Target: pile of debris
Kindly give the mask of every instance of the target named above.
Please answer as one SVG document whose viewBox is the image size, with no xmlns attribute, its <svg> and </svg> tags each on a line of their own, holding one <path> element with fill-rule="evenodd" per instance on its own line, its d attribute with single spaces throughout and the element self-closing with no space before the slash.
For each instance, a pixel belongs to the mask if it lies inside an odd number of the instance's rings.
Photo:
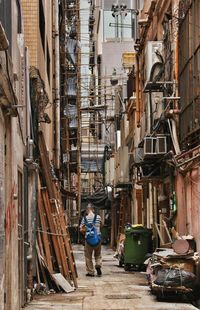
<svg viewBox="0 0 200 310">
<path fill-rule="evenodd" d="M 39 149 L 41 170 L 40 171 L 40 179 L 38 193 L 38 209 L 39 219 L 36 244 L 37 260 L 36 268 L 37 274 L 37 283 L 39 284 L 44 283 L 49 292 L 53 289 L 57 291 L 61 288 L 66 292 L 73 291 L 77 286 L 77 273 L 68 229 L 67 225 L 67 221 L 62 202 L 59 185 L 56 179 L 52 175 L 52 167 L 50 163 L 46 146 L 42 132 L 39 132 L 39 141 L 38 145 Z"/>
<path fill-rule="evenodd" d="M 152 292 L 159 297 L 169 295 L 179 294 L 183 295 L 191 295 L 195 289 L 196 281 L 196 275 L 195 277 L 197 261 L 199 261 L 199 257 L 198 253 L 194 251 L 193 240 L 193 236 L 183 236 L 181 237 L 177 235 L 178 239 L 177 239 L 169 244 L 165 245 L 161 248 L 157 248 L 150 258 L 146 261 L 147 267 L 146 271 L 149 284 Z"/>
</svg>

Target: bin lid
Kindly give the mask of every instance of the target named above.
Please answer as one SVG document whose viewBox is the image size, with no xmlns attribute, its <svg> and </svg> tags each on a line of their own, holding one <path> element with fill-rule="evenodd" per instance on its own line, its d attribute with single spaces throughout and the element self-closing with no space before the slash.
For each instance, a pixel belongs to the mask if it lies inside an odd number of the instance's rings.
<svg viewBox="0 0 200 310">
<path fill-rule="evenodd" d="M 133 223 L 132 228 L 144 228 L 142 224 L 134 224 Z"/>
<path fill-rule="evenodd" d="M 125 228 L 125 233 L 126 235 L 133 234 L 146 234 L 144 235 L 148 234 L 148 235 L 152 233 L 152 230 L 147 228 L 142 227 L 144 226 L 137 227 L 129 226 Z"/>
</svg>

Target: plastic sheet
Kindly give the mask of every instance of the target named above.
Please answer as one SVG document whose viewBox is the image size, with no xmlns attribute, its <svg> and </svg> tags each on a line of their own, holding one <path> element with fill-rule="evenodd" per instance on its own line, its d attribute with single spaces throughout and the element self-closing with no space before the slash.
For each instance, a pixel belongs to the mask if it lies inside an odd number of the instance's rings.
<svg viewBox="0 0 200 310">
<path fill-rule="evenodd" d="M 156 280 L 154 282 L 155 284 L 160 285 L 166 287 L 177 287 L 184 286 L 187 288 L 193 288 L 195 283 L 196 277 L 194 274 L 190 272 L 186 272 L 185 270 L 177 269 L 163 269 L 158 271 Z"/>
</svg>

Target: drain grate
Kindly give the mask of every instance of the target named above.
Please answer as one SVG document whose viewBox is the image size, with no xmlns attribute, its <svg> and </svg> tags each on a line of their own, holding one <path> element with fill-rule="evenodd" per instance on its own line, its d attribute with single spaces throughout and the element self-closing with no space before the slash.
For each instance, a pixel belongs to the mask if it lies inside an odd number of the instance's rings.
<svg viewBox="0 0 200 310">
<path fill-rule="evenodd" d="M 105 295 L 105 298 L 110 299 L 136 299 L 141 298 L 141 297 L 135 294 L 114 294 L 110 295 Z"/>
</svg>

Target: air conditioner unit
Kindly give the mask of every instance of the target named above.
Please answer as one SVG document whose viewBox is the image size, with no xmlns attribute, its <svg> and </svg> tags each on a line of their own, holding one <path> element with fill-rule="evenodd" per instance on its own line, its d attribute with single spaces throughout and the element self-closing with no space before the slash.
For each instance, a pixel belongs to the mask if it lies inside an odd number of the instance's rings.
<svg viewBox="0 0 200 310">
<path fill-rule="evenodd" d="M 145 51 L 145 65 L 144 76 L 146 84 L 148 81 L 149 83 L 152 66 L 157 62 L 160 62 L 160 60 L 157 55 L 156 52 L 158 51 L 161 55 L 162 53 L 162 41 L 148 41 L 147 44 Z"/>
</svg>

